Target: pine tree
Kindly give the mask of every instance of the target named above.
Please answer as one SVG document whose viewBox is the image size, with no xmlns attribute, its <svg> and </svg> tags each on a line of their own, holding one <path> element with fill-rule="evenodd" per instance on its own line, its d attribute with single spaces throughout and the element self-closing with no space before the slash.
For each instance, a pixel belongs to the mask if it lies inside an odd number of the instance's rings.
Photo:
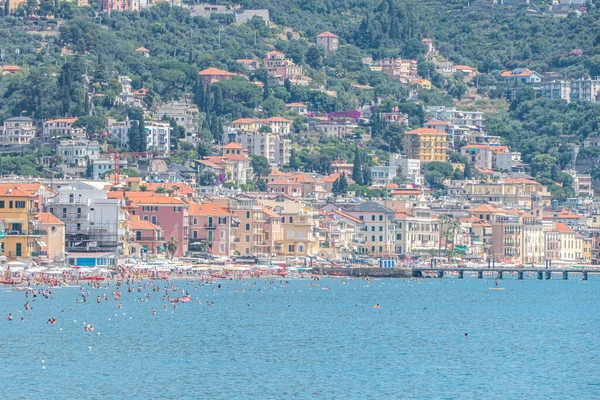
<svg viewBox="0 0 600 400">
<path fill-rule="evenodd" d="M 294 149 L 292 149 L 291 152 L 289 162 L 289 168 L 293 171 L 298 171 L 300 167 L 299 162 L 299 160 Z"/>
<path fill-rule="evenodd" d="M 469 163 L 465 163 L 464 166 L 464 179 L 470 179 L 472 176 L 470 165 Z"/>
<path fill-rule="evenodd" d="M 348 193 L 348 182 L 346 177 L 344 173 L 342 173 L 339 179 L 339 190 L 340 194 L 345 195 Z"/>
<path fill-rule="evenodd" d="M 145 120 L 142 119 L 138 120 L 138 127 L 139 143 L 138 150 L 136 151 L 143 152 L 147 151 L 147 138 L 144 121 Z"/>
<path fill-rule="evenodd" d="M 353 168 L 352 178 L 355 182 L 357 185 L 362 186 L 364 181 L 363 182 L 363 177 L 361 161 L 360 153 L 357 145 L 355 149 L 354 163 Z"/>
<path fill-rule="evenodd" d="M 140 123 L 136 120 L 131 122 L 131 125 L 128 132 L 128 146 L 130 151 L 139 151 L 136 149 L 138 149 L 140 141 L 138 125 Z"/>
<path fill-rule="evenodd" d="M 333 182 L 332 187 L 332 192 L 334 196 L 336 196 L 340 195 L 340 178 L 338 178 Z"/>
<path fill-rule="evenodd" d="M 213 91 L 214 95 L 214 100 L 213 109 L 215 113 L 219 116 L 222 114 L 224 105 L 222 91 L 220 86 L 216 86 Z"/>
</svg>

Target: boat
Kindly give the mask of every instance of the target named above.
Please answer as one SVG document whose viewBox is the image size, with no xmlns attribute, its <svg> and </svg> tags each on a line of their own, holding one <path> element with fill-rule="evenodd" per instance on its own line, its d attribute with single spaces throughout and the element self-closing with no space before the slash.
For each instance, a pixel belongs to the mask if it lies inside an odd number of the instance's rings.
<svg viewBox="0 0 600 400">
<path fill-rule="evenodd" d="M 495 290 L 502 291 L 506 288 L 500 288 L 490 287 L 492 288 L 488 288 L 488 290 Z"/>
<path fill-rule="evenodd" d="M 0 284 L 14 285 L 18 284 L 22 284 L 23 282 L 22 280 L 18 279 L 10 278 L 12 279 L 0 279 Z"/>
</svg>

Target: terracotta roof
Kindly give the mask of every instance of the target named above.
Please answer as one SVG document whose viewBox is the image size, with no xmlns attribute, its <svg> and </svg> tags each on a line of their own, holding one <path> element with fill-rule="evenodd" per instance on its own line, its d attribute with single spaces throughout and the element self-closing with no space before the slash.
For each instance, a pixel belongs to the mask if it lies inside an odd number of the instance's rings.
<svg viewBox="0 0 600 400">
<path fill-rule="evenodd" d="M 399 189 L 394 189 L 392 193 L 394 195 L 417 195 L 421 193 L 420 190 L 416 189 L 398 188 Z"/>
<path fill-rule="evenodd" d="M 300 183 L 312 183 L 316 181 L 316 179 L 309 175 L 305 173 L 297 173 L 291 176 L 292 181 L 293 180 Z"/>
<path fill-rule="evenodd" d="M 230 142 L 230 143 L 224 146 L 223 145 L 223 149 L 245 149 L 241 144 L 234 142 Z"/>
<path fill-rule="evenodd" d="M 286 108 L 301 107 L 308 107 L 303 103 L 296 102 L 294 103 L 290 103 L 285 105 Z"/>
<path fill-rule="evenodd" d="M 477 149 L 489 149 L 492 147 L 488 144 L 470 144 L 468 145 L 462 146 L 461 149 L 468 149 L 472 148 Z"/>
<path fill-rule="evenodd" d="M 561 233 L 575 233 L 575 231 L 567 226 L 561 223 L 556 223 L 556 231 L 560 232 Z"/>
<path fill-rule="evenodd" d="M 272 51 L 270 51 L 266 53 L 267 56 L 272 55 L 278 55 L 285 56 L 285 54 L 281 52 L 274 50 Z"/>
<path fill-rule="evenodd" d="M 425 121 L 425 125 L 450 125 L 450 123 L 445 121 L 435 120 L 431 120 L 426 122 Z"/>
<path fill-rule="evenodd" d="M 239 119 L 232 121 L 231 124 L 251 124 L 255 122 L 255 120 L 250 118 L 239 118 Z"/>
<path fill-rule="evenodd" d="M 409 218 L 413 216 L 405 212 L 396 212 L 395 218 Z"/>
<path fill-rule="evenodd" d="M 541 185 L 540 183 L 534 180 L 529 179 L 525 178 L 505 178 L 504 180 L 503 178 L 503 183 L 508 184 L 526 184 Z"/>
<path fill-rule="evenodd" d="M 273 217 L 280 217 L 280 215 L 272 210 L 266 207 L 263 207 L 262 211 L 264 211 L 262 212 L 268 216 Z"/>
<path fill-rule="evenodd" d="M 472 212 L 500 212 L 501 210 L 496 208 L 491 205 L 487 204 L 482 204 L 470 210 Z"/>
<path fill-rule="evenodd" d="M 432 40 L 427 38 L 425 38 L 421 40 L 423 41 L 421 42 L 432 42 Z"/>
<path fill-rule="evenodd" d="M 585 217 L 575 214 L 569 210 L 563 208 L 560 212 L 548 213 L 543 216 L 546 219 L 581 219 Z"/>
<path fill-rule="evenodd" d="M 3 190 L 0 193 L 0 197 L 8 197 L 6 196 L 13 197 L 36 197 L 29 191 L 27 191 L 20 188 L 16 186 L 11 187 L 13 188 L 8 188 Z"/>
<path fill-rule="evenodd" d="M 338 37 L 338 36 L 328 31 L 321 33 L 316 36 L 318 37 Z"/>
<path fill-rule="evenodd" d="M 135 52 L 150 53 L 150 52 L 147 48 L 143 47 L 139 47 L 139 48 L 135 50 Z"/>
<path fill-rule="evenodd" d="M 165 189 L 169 189 L 174 190 L 177 188 L 177 193 L 184 195 L 189 195 L 194 193 L 194 189 L 185 184 L 181 183 L 174 183 L 170 182 L 168 183 L 164 183 L 144 182 L 144 184 L 147 188 L 147 192 L 154 192 L 160 187 L 165 187 Z"/>
<path fill-rule="evenodd" d="M 150 205 L 157 204 L 171 204 L 186 205 L 189 204 L 180 199 L 164 195 L 153 193 L 155 192 L 138 192 L 128 191 L 130 192 L 125 192 L 125 196 L 134 204 Z M 123 191 L 110 191 L 107 195 L 108 198 L 117 199 L 123 199 L 124 195 Z"/>
<path fill-rule="evenodd" d="M 134 95 L 143 96 L 147 95 L 148 93 L 148 89 L 144 88 L 140 88 L 140 89 L 133 92 Z"/>
<path fill-rule="evenodd" d="M 349 214 L 341 210 L 333 210 L 332 213 L 334 213 L 344 217 L 357 223 L 364 223 L 364 221 L 359 220 L 361 219 L 356 218 Z"/>
<path fill-rule="evenodd" d="M 492 146 L 493 151 L 497 154 L 502 153 L 507 153 L 509 150 L 508 146 L 502 145 L 504 146 Z"/>
<path fill-rule="evenodd" d="M 298 186 L 302 185 L 301 183 L 284 178 L 277 178 L 272 181 L 267 183 L 267 186 L 272 185 L 283 185 Z"/>
<path fill-rule="evenodd" d="M 17 187 L 22 190 L 29 192 L 31 194 L 37 194 L 41 187 L 46 186 L 41 183 L 37 182 L 35 183 L 0 183 L 0 193 L 5 193 L 7 189 L 13 189 Z M 52 189 L 45 187 L 49 190 Z"/>
<path fill-rule="evenodd" d="M 470 70 L 475 71 L 478 69 L 465 65 L 456 65 L 453 67 L 457 70 Z"/>
<path fill-rule="evenodd" d="M 206 166 L 215 169 L 221 169 L 221 171 L 224 167 L 225 166 L 219 165 L 207 160 L 195 160 L 195 162 Z"/>
<path fill-rule="evenodd" d="M 41 212 L 37 214 L 39 221 L 44 224 L 64 224 L 65 223 L 52 214 L 48 212 Z"/>
<path fill-rule="evenodd" d="M 213 203 L 191 203 L 188 213 L 190 216 L 195 215 L 218 216 L 231 216 L 232 214 L 223 207 Z"/>
<path fill-rule="evenodd" d="M 518 68 L 511 71 L 503 71 L 501 74 L 502 77 L 509 77 L 513 76 L 518 77 L 525 77 L 530 76 L 534 73 L 538 73 L 536 71 L 527 69 L 525 68 Z"/>
<path fill-rule="evenodd" d="M 140 177 L 127 177 L 125 181 L 128 182 L 142 182 L 142 178 Z"/>
<path fill-rule="evenodd" d="M 21 68 L 20 66 L 12 65 L 5 65 L 1 67 L 2 71 L 7 72 L 15 72 L 20 70 Z"/>
<path fill-rule="evenodd" d="M 226 154 L 222 156 L 229 161 L 244 161 L 249 160 L 248 156 L 247 156 L 244 154 Z"/>
<path fill-rule="evenodd" d="M 256 60 L 250 59 L 237 59 L 236 62 L 244 64 L 248 64 L 256 62 Z"/>
<path fill-rule="evenodd" d="M 235 74 L 222 70 L 212 67 L 199 71 L 199 75 L 203 76 L 216 75 L 235 76 Z"/>
<path fill-rule="evenodd" d="M 75 117 L 73 118 L 61 118 L 50 120 L 45 121 L 44 124 L 51 123 L 62 122 L 69 123 L 73 123 L 79 119 Z"/>
<path fill-rule="evenodd" d="M 353 84 L 350 86 L 359 89 L 374 89 L 374 87 L 370 85 Z"/>
<path fill-rule="evenodd" d="M 136 220 L 131 220 L 127 222 L 127 224 L 130 229 L 141 230 L 150 229 L 154 230 L 159 229 L 163 229 L 159 226 L 154 224 L 149 221 L 145 220 L 135 219 Z"/>
<path fill-rule="evenodd" d="M 436 129 L 428 128 L 420 128 L 409 131 L 406 132 L 405 135 L 442 135 L 446 136 L 449 134 L 447 133 Z"/>
<path fill-rule="evenodd" d="M 266 120 L 266 121 L 271 122 L 285 122 L 290 123 L 293 121 L 280 117 L 271 117 Z"/>
</svg>

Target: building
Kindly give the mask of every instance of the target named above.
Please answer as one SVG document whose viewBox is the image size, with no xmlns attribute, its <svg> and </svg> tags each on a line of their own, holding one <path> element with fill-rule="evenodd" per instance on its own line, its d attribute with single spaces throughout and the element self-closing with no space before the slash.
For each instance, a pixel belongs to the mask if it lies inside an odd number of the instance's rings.
<svg viewBox="0 0 600 400">
<path fill-rule="evenodd" d="M 276 79 L 276 80 L 279 85 L 283 85 L 286 79 L 293 80 L 297 77 L 302 76 L 303 72 L 302 66 L 296 65 L 290 60 L 286 59 L 285 54 L 277 51 L 271 51 L 266 54 L 264 61 L 264 66 L 267 71 L 268 76 Z"/>
<path fill-rule="evenodd" d="M 109 192 L 109 198 L 124 201 L 126 206 L 130 211 L 131 215 L 138 216 L 140 220 L 150 221 L 152 224 L 160 226 L 164 232 L 165 242 L 169 242 L 173 238 L 177 244 L 177 248 L 174 255 L 178 257 L 184 256 L 188 250 L 188 244 L 189 223 L 188 214 L 189 204 L 178 197 L 172 197 L 164 195 L 155 194 L 154 192 L 128 192 L 125 194 L 122 192 Z"/>
<path fill-rule="evenodd" d="M 542 76 L 534 70 L 530 70 L 526 68 L 517 68 L 511 71 L 503 71 L 501 74 L 501 79 L 505 84 L 513 86 L 519 84 L 540 84 L 542 80 Z"/>
<path fill-rule="evenodd" d="M 105 176 L 107 172 L 110 172 L 114 170 L 114 164 L 115 166 L 114 160 L 106 158 L 97 158 L 92 161 L 92 178 L 95 180 L 101 180 Z M 127 168 L 129 162 L 125 159 L 119 159 L 118 163 L 120 169 Z"/>
<path fill-rule="evenodd" d="M 309 113 L 308 112 L 308 107 L 306 104 L 302 103 L 290 103 L 285 105 L 286 110 L 291 110 L 296 111 L 301 115 Z"/>
<path fill-rule="evenodd" d="M 400 255 L 407 257 L 411 257 L 418 255 L 428 254 L 432 251 L 439 251 L 440 241 L 439 221 L 430 209 L 421 207 L 411 209 L 411 213 L 401 212 L 397 212 L 395 216 L 396 227 L 395 240 L 395 252 Z"/>
<path fill-rule="evenodd" d="M 234 10 L 234 17 L 236 25 L 240 25 L 246 23 L 254 18 L 259 18 L 263 20 L 267 27 L 270 27 L 270 15 L 268 9 L 247 9 L 239 8 Z"/>
<path fill-rule="evenodd" d="M 194 140 L 197 136 L 200 126 L 200 113 L 197 106 L 186 101 L 174 101 L 158 106 L 153 114 L 154 119 L 162 121 L 165 116 L 174 120 L 176 124 L 184 129 L 188 140 Z"/>
<path fill-rule="evenodd" d="M 199 72 L 200 77 L 204 88 L 206 91 L 207 86 L 211 84 L 219 82 L 225 80 L 230 80 L 237 75 L 229 72 L 212 67 L 203 70 Z"/>
<path fill-rule="evenodd" d="M 238 223 L 233 221 L 234 215 L 225 208 L 214 203 L 191 203 L 189 210 L 189 224 L 190 234 L 189 239 L 190 247 L 190 251 L 195 251 L 197 248 L 209 252 L 214 256 L 229 257 L 233 255 L 234 239 L 232 235 L 232 229 Z"/>
<path fill-rule="evenodd" d="M 65 256 L 65 223 L 50 213 L 46 212 L 39 212 L 37 215 L 42 233 L 40 240 L 42 249 L 41 253 L 46 257 L 52 260 L 62 260 Z"/>
<path fill-rule="evenodd" d="M 28 145 L 35 136 L 35 132 L 36 130 L 32 119 L 28 117 L 14 117 L 4 120 L 4 128 L 0 130 L 0 146 Z"/>
<path fill-rule="evenodd" d="M 248 150 L 239 143 L 232 142 L 224 146 L 222 150 L 222 158 L 223 158 L 232 165 L 230 179 L 237 184 L 240 185 L 246 184 L 252 176 L 252 171 L 249 157 L 248 156 Z"/>
<path fill-rule="evenodd" d="M 168 122 L 144 121 L 144 125 L 146 133 L 146 144 L 148 151 L 155 151 L 163 156 L 169 156 L 171 145 L 170 146 L 172 132 L 172 128 Z"/>
<path fill-rule="evenodd" d="M 391 257 L 395 252 L 396 230 L 395 216 L 396 211 L 381 204 L 376 202 L 369 201 L 358 204 L 343 206 L 343 211 L 353 217 L 365 223 L 357 235 L 356 253 L 373 256 L 384 257 Z M 338 206 L 333 204 L 323 207 L 324 210 L 329 211 Z"/>
<path fill-rule="evenodd" d="M 397 169 L 397 174 L 409 180 L 414 184 L 419 186 L 423 185 L 423 177 L 421 174 L 421 163 L 420 159 L 409 158 L 403 155 L 397 154 L 391 154 L 390 157 L 389 165 Z"/>
<path fill-rule="evenodd" d="M 426 54 L 427 55 L 432 55 L 436 54 L 436 51 L 434 47 L 432 39 L 424 38 L 421 40 L 425 48 Z"/>
<path fill-rule="evenodd" d="M 136 216 L 132 216 L 127 222 L 128 233 L 127 246 L 129 249 L 129 255 L 134 256 L 142 260 L 146 260 L 147 254 L 157 255 L 165 251 L 165 240 L 163 231 L 161 227 L 152 223 L 147 220 L 141 220 Z"/>
<path fill-rule="evenodd" d="M 46 207 L 49 212 L 65 223 L 65 247 L 68 252 L 108 252 L 117 253 L 124 250 L 123 244 L 126 240 L 125 213 L 122 209 L 119 201 L 108 197 L 108 191 L 104 189 L 104 184 L 100 182 L 74 181 L 68 184 L 59 186 L 57 195 L 49 200 Z"/>
<path fill-rule="evenodd" d="M 350 121 L 344 120 L 328 120 L 324 121 L 319 121 L 312 125 L 312 129 L 316 132 L 321 133 L 329 137 L 344 138 L 353 135 L 356 128 L 358 128 L 358 125 Z"/>
<path fill-rule="evenodd" d="M 404 141 L 404 149 L 408 158 L 412 158 L 417 159 L 423 162 L 439 161 L 446 162 L 447 158 L 446 153 L 446 144 L 448 133 L 434 129 L 420 128 L 405 132 Z"/>
<path fill-rule="evenodd" d="M 571 82 L 565 81 L 547 81 L 545 82 L 541 82 L 540 87 L 540 92 L 542 97 L 547 97 L 553 99 L 562 99 L 570 103 L 571 97 Z"/>
<path fill-rule="evenodd" d="M 465 126 L 481 128 L 484 126 L 484 119 L 483 112 L 475 111 L 468 111 L 458 110 L 454 108 L 448 108 L 444 106 L 426 106 L 426 111 L 432 113 L 434 119 L 448 122 L 452 125 Z"/>
<path fill-rule="evenodd" d="M 409 83 L 412 79 L 416 79 L 418 77 L 417 70 L 417 61 L 408 59 L 384 58 L 386 59 L 379 60 L 371 69 L 376 71 L 379 70 L 388 76 L 389 78 L 398 79 L 403 83 Z"/>
<path fill-rule="evenodd" d="M 59 156 L 68 167 L 87 167 L 89 162 L 98 159 L 100 156 L 100 146 L 97 141 L 79 140 L 66 140 L 60 142 L 57 146 L 56 155 Z"/>
<path fill-rule="evenodd" d="M 99 5 L 101 10 L 109 13 L 109 15 L 111 11 L 117 11 L 121 12 L 126 11 L 139 11 L 141 7 L 141 0 L 100 0 Z M 144 55 L 144 57 L 148 57 L 149 53 L 139 51 L 139 53 Z M 144 49 L 143 46 L 137 50 Z"/>
<path fill-rule="evenodd" d="M 474 182 L 467 182 L 464 186 L 464 192 L 456 194 L 458 201 L 471 201 L 479 203 L 492 203 L 500 205 L 508 205 L 530 209 L 533 209 L 534 203 L 538 200 L 545 206 L 550 206 L 551 200 L 551 196 L 546 187 L 536 181 L 525 178 L 505 178 L 497 182 L 484 183 Z"/>
<path fill-rule="evenodd" d="M 485 144 L 471 144 L 461 147 L 461 154 L 466 155 L 472 163 L 481 168 L 488 169 L 493 169 L 493 161 L 494 149 L 492 146 Z"/>
<path fill-rule="evenodd" d="M 8 257 L 8 259 L 25 258 L 40 256 L 42 252 L 47 251 L 47 245 L 41 241 L 42 237 L 48 232 L 42 231 L 41 222 L 38 216 L 40 209 L 39 198 L 30 192 L 19 188 L 18 185 L 14 187 L 0 190 L 0 218 L 3 222 L 5 227 L 4 235 L 0 235 L 0 248 L 2 255 Z"/>
<path fill-rule="evenodd" d="M 242 66 L 246 71 L 247 72 L 253 72 L 259 69 L 260 67 L 259 61 L 252 59 L 237 59 L 236 62 Z"/>
<path fill-rule="evenodd" d="M 591 78 L 575 80 L 571 81 L 571 101 L 588 101 L 595 102 L 600 101 L 600 77 L 594 77 L 596 78 Z"/>
<path fill-rule="evenodd" d="M 313 208 L 301 202 L 287 200 L 283 201 L 264 201 L 263 204 L 275 213 L 281 221 L 282 237 L 275 241 L 277 255 L 302 257 L 316 255 L 319 248 L 319 239 L 317 235 L 317 222 L 316 218 L 319 214 Z"/>
<path fill-rule="evenodd" d="M 73 125 L 77 120 L 77 118 L 60 118 L 58 119 L 50 120 L 43 122 L 42 136 L 42 140 L 46 142 L 62 138 L 72 139 L 77 138 L 86 138 L 83 129 L 73 127 Z"/>
<path fill-rule="evenodd" d="M 337 50 L 339 46 L 339 37 L 332 33 L 327 31 L 319 34 L 316 37 L 316 41 L 317 45 L 323 47 L 325 50 L 326 54 L 333 52 Z"/>
<path fill-rule="evenodd" d="M 140 54 L 144 57 L 147 58 L 149 57 L 151 52 L 147 48 L 143 47 L 140 47 L 134 51 L 139 54 Z"/>
</svg>

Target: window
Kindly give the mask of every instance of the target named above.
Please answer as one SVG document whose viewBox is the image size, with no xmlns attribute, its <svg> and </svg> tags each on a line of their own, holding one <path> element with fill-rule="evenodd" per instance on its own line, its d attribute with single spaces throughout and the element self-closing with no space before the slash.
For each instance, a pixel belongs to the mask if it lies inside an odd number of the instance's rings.
<svg viewBox="0 0 600 400">
<path fill-rule="evenodd" d="M 152 216 L 151 219 L 151 220 L 153 224 L 157 224 L 157 218 L 156 216 Z"/>
<path fill-rule="evenodd" d="M 375 241 L 375 238 L 377 238 L 373 235 L 371 240 L 374 241 Z"/>
<path fill-rule="evenodd" d="M 250 241 L 250 235 L 246 235 L 245 238 L 246 243 L 249 243 Z"/>
<path fill-rule="evenodd" d="M 147 216 L 145 216 L 143 217 L 145 221 L 148 221 L 149 219 L 149 217 Z"/>
<path fill-rule="evenodd" d="M 294 252 L 294 245 L 289 245 L 288 247 L 288 251 L 290 252 Z"/>
<path fill-rule="evenodd" d="M 382 242 L 383 240 L 383 236 L 379 236 L 379 241 Z"/>
<path fill-rule="evenodd" d="M 224 244 L 220 244 L 219 247 L 220 252 L 223 253 L 225 251 L 225 247 Z"/>
<path fill-rule="evenodd" d="M 375 226 L 371 226 L 371 231 L 375 231 Z"/>
<path fill-rule="evenodd" d="M 181 212 L 182 208 L 183 207 L 174 207 L 174 212 Z M 154 208 L 154 211 L 157 211 L 158 207 L 157 206 L 152 208 Z"/>
<path fill-rule="evenodd" d="M 359 216 L 359 218 L 362 222 L 364 220 L 364 216 Z"/>
<path fill-rule="evenodd" d="M 248 210 L 246 213 L 246 218 L 250 219 L 248 218 L 250 218 L 250 213 Z"/>
<path fill-rule="evenodd" d="M 0 202 L 0 208 L 5 208 L 5 201 L 3 200 L 1 201 Z"/>
<path fill-rule="evenodd" d="M 249 231 L 250 229 L 250 225 L 248 222 L 246 225 L 246 230 Z"/>
<path fill-rule="evenodd" d="M 304 246 L 302 245 L 298 245 L 298 252 L 304 252 Z"/>
<path fill-rule="evenodd" d="M 137 241 L 141 241 L 142 239 L 142 232 L 143 231 L 140 230 L 136 231 L 136 239 Z"/>
<path fill-rule="evenodd" d="M 198 224 L 198 220 L 199 219 L 195 218 L 193 220 L 193 225 L 197 225 Z"/>
<path fill-rule="evenodd" d="M 380 215 L 379 217 L 379 221 L 383 221 L 383 215 Z"/>
<path fill-rule="evenodd" d="M 220 238 L 222 241 L 225 237 L 225 233 L 222 229 L 220 232 Z"/>
<path fill-rule="evenodd" d="M 383 231 L 383 226 L 380 226 L 379 229 L 379 231 Z"/>
<path fill-rule="evenodd" d="M 289 217 L 289 223 L 293 223 L 294 221 L 293 217 Z"/>
<path fill-rule="evenodd" d="M 372 246 L 371 249 L 372 252 L 375 252 L 375 246 Z"/>
<path fill-rule="evenodd" d="M 219 217 L 219 224 L 227 224 L 227 218 L 225 217 Z"/>
<path fill-rule="evenodd" d="M 81 230 L 81 224 L 79 223 L 77 223 L 77 229 L 76 227 L 77 231 L 79 231 Z"/>
<path fill-rule="evenodd" d="M 193 238 L 196 239 L 198 238 L 198 233 L 195 229 L 193 232 Z"/>
<path fill-rule="evenodd" d="M 371 220 L 374 221 L 375 221 L 376 217 L 375 219 L 375 215 L 372 215 L 372 216 Z"/>
<path fill-rule="evenodd" d="M 13 201 L 11 201 L 13 200 L 9 201 L 9 208 L 12 209 L 13 207 Z"/>
</svg>

